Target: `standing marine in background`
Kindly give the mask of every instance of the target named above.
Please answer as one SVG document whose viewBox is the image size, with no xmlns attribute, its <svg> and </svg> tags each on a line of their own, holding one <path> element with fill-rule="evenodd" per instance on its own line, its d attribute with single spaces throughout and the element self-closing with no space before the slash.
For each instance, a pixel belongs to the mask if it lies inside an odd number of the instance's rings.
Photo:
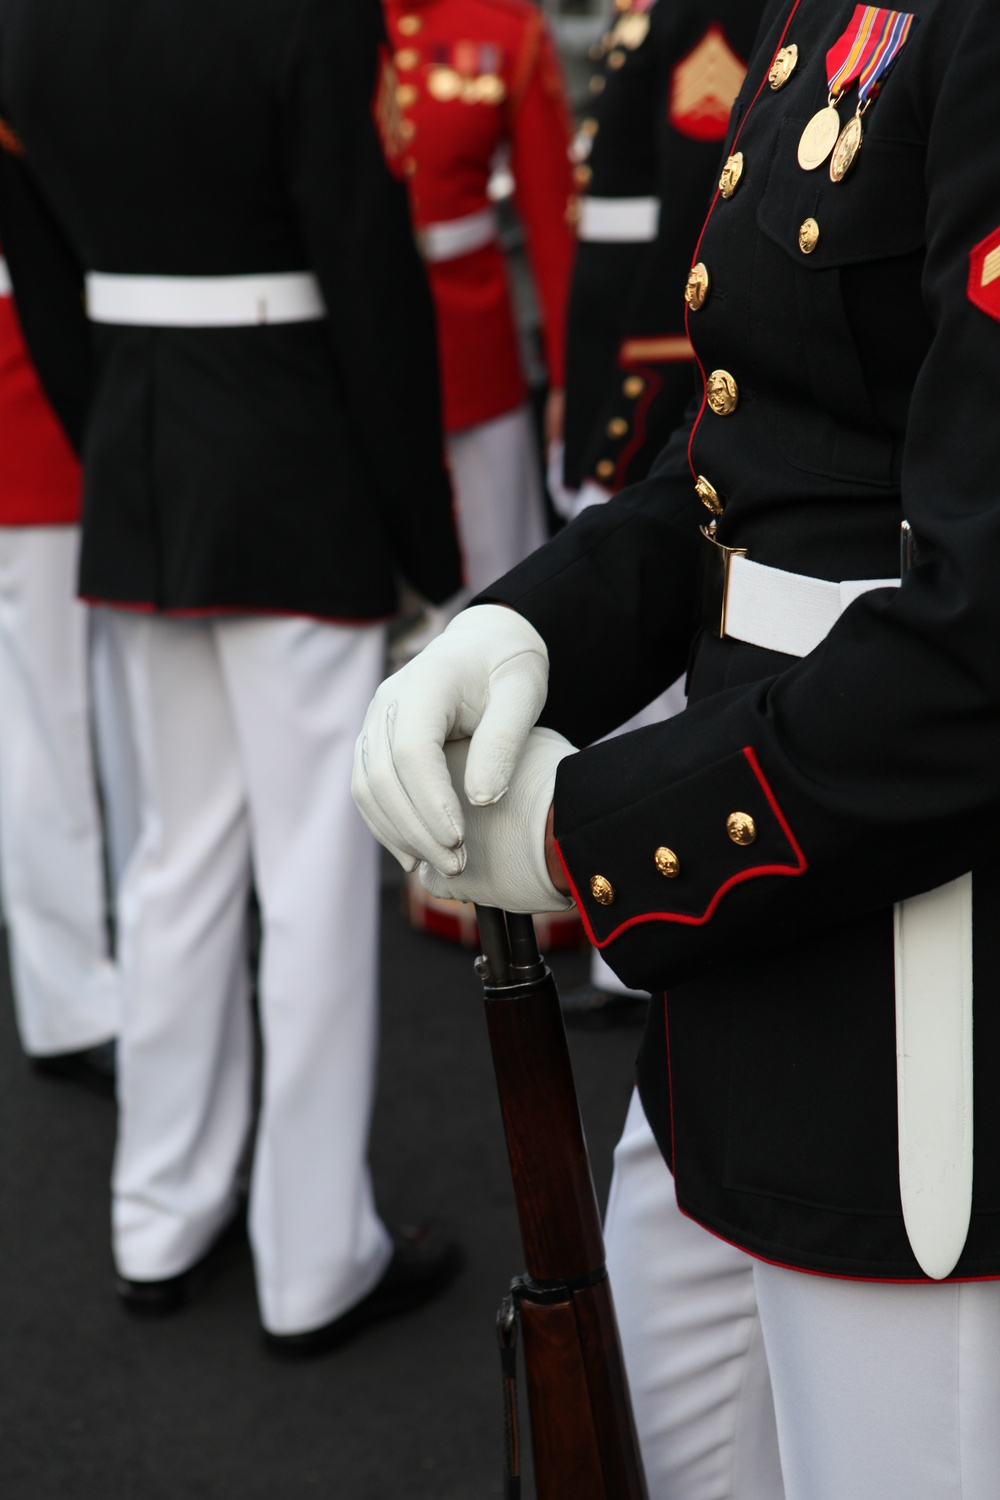
<svg viewBox="0 0 1000 1500">
<path fill-rule="evenodd" d="M 574 235 L 567 216 L 574 187 L 569 163 L 570 117 L 559 63 L 539 9 L 525 0 L 383 0 L 394 49 L 404 150 L 402 163 L 419 242 L 427 267 L 436 310 L 448 452 L 452 468 L 468 599 L 501 570 L 521 560 L 545 540 L 546 529 L 539 467 L 505 259 L 498 237 L 498 218 L 488 190 L 497 165 L 509 166 L 540 310 L 550 392 L 546 426 L 555 434 L 561 429 L 565 316 Z"/>
</svg>

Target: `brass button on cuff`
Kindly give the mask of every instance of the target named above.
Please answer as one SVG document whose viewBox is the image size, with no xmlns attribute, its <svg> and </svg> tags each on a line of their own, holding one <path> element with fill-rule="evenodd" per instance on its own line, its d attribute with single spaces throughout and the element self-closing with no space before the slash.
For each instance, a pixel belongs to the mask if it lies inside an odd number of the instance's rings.
<svg viewBox="0 0 1000 1500">
<path fill-rule="evenodd" d="M 627 434 L 629 429 L 629 423 L 623 418 L 617 417 L 610 420 L 607 426 L 607 433 L 610 438 L 615 439 L 621 438 Z"/>
<path fill-rule="evenodd" d="M 669 879 L 676 878 L 680 872 L 680 862 L 675 852 L 666 846 L 659 846 L 654 853 L 654 861 L 660 874 Z"/>
<path fill-rule="evenodd" d="M 699 262 L 689 271 L 684 294 L 686 303 L 692 311 L 697 311 L 702 307 L 707 299 L 710 287 L 710 278 L 708 270 L 704 263 Z"/>
<path fill-rule="evenodd" d="M 603 875 L 594 875 L 590 881 L 590 890 L 593 897 L 598 903 L 604 906 L 610 906 L 615 901 L 615 892 L 611 883 Z"/>
<path fill-rule="evenodd" d="M 606 459 L 598 462 L 595 472 L 600 479 L 609 479 L 614 476 L 615 466 L 612 461 Z"/>
<path fill-rule="evenodd" d="M 781 48 L 776 55 L 768 76 L 771 89 L 777 91 L 786 85 L 791 77 L 798 63 L 798 49 L 795 43 L 788 46 Z"/>
<path fill-rule="evenodd" d="M 748 814 L 741 812 L 733 812 L 727 818 L 726 827 L 729 838 L 735 844 L 742 847 L 746 847 L 754 843 L 757 833 L 754 819 Z"/>
<path fill-rule="evenodd" d="M 719 188 L 724 199 L 730 199 L 736 191 L 744 172 L 744 157 L 742 152 L 736 152 L 727 159 L 719 181 Z"/>
<path fill-rule="evenodd" d="M 810 217 L 801 224 L 798 235 L 798 244 L 801 252 L 806 255 L 811 254 L 816 248 L 820 235 L 818 223 L 814 218 Z"/>
<path fill-rule="evenodd" d="M 729 372 L 719 369 L 712 372 L 707 379 L 707 402 L 713 413 L 719 416 L 728 416 L 735 411 L 739 398 L 739 391 L 736 381 Z"/>
<path fill-rule="evenodd" d="M 723 514 L 724 507 L 713 485 L 704 476 L 698 475 L 695 486 L 696 494 L 712 515 L 717 517 Z"/>
<path fill-rule="evenodd" d="M 642 377 L 636 376 L 630 376 L 623 383 L 623 394 L 629 399 L 636 399 L 642 394 L 645 389 L 645 381 Z"/>
</svg>

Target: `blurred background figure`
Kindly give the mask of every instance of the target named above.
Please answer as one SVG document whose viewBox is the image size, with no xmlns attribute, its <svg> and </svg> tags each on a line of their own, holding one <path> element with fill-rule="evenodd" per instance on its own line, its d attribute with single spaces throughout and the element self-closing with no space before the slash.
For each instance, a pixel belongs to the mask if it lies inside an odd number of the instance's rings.
<svg viewBox="0 0 1000 1500">
<path fill-rule="evenodd" d="M 76 597 L 82 484 L 79 464 L 42 388 L 25 348 L 5 261 L 0 258 L 0 871 L 16 1017 L 23 1048 L 40 1071 L 77 1080 L 109 1095 L 114 1092 L 115 1038 L 119 1022 L 118 976 L 110 952 L 104 844 L 95 759 L 90 664 L 91 613 Z M 128 780 L 105 785 L 105 805 L 127 818 Z M 118 821 L 119 850 L 129 842 Z"/>
<path fill-rule="evenodd" d="M 457 1248 L 440 1234 L 391 1234 L 378 1216 L 366 1158 L 376 1044 L 377 850 L 353 808 L 349 788 L 353 741 L 384 664 L 385 620 L 395 611 L 400 573 L 432 602 L 453 595 L 461 578 L 441 443 L 433 310 L 409 223 L 396 88 L 379 0 L 174 0 L 7 0 L 0 13 L 0 101 L 9 122 L 1 215 L 13 280 L 25 310 L 58 301 L 64 337 L 32 346 L 56 384 L 86 335 L 82 282 L 93 336 L 93 399 L 86 414 L 81 593 L 107 605 L 122 655 L 141 792 L 141 830 L 120 894 L 120 1119 L 113 1178 L 113 1242 L 120 1297 L 137 1313 L 178 1307 L 240 1234 L 238 1172 L 254 1112 L 254 1047 L 245 928 L 252 870 L 263 927 L 258 988 L 264 1063 L 248 1213 L 260 1311 L 270 1348 L 293 1354 L 337 1344 L 375 1317 L 402 1312 L 441 1289 L 457 1269 Z"/>
<path fill-rule="evenodd" d="M 427 267 L 436 309 L 447 440 L 465 570 L 465 590 L 403 645 L 401 655 L 411 655 L 501 568 L 519 561 L 547 538 L 539 461 L 495 197 L 511 183 L 539 309 L 549 391 L 545 423 L 550 438 L 562 434 L 565 314 L 574 239 L 566 214 L 573 188 L 569 161 L 570 117 L 560 65 L 539 9 L 525 0 L 383 0 L 395 54 L 404 147 L 402 162 L 418 239 Z"/>
<path fill-rule="evenodd" d="M 589 50 L 596 67 L 587 85 L 587 102 L 573 144 L 578 244 L 574 261 L 567 328 L 565 436 L 549 450 L 550 489 L 558 509 L 567 519 L 644 477 L 694 395 L 694 357 L 685 326 L 685 287 L 697 239 L 721 166 L 719 151 L 763 7 L 763 0 L 618 0 L 604 33 Z M 592 960 L 592 991 L 566 997 L 567 1007 L 600 1008 L 608 995 L 631 996 L 595 949 Z M 623 728 L 634 729 L 680 710 L 685 700 L 681 681 Z M 688 291 L 688 306 L 697 307 L 696 286 Z"/>
</svg>

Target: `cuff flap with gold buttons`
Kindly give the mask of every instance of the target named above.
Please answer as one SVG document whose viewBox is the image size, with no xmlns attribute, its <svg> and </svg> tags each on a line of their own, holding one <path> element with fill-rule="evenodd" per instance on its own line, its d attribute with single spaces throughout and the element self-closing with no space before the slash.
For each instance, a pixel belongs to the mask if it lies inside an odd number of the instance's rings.
<svg viewBox="0 0 1000 1500">
<path fill-rule="evenodd" d="M 615 812 L 569 832 L 560 828 L 558 793 L 556 800 L 556 837 L 589 937 L 601 947 L 638 923 L 658 921 L 700 927 L 710 922 L 722 902 L 748 880 L 800 875 L 807 862 L 760 768 L 754 751 L 749 747 Z"/>
</svg>

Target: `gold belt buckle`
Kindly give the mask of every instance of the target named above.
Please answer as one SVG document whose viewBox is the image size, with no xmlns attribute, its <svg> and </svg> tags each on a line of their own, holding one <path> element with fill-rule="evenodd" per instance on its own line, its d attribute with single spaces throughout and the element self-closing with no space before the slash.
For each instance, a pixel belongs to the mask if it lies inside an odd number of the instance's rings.
<svg viewBox="0 0 1000 1500">
<path fill-rule="evenodd" d="M 702 583 L 702 618 L 705 629 L 718 638 L 723 638 L 726 633 L 726 617 L 731 564 L 734 557 L 747 555 L 747 549 L 726 546 L 717 540 L 710 526 L 703 525 L 699 529 L 711 548 L 703 554 Z"/>
</svg>

